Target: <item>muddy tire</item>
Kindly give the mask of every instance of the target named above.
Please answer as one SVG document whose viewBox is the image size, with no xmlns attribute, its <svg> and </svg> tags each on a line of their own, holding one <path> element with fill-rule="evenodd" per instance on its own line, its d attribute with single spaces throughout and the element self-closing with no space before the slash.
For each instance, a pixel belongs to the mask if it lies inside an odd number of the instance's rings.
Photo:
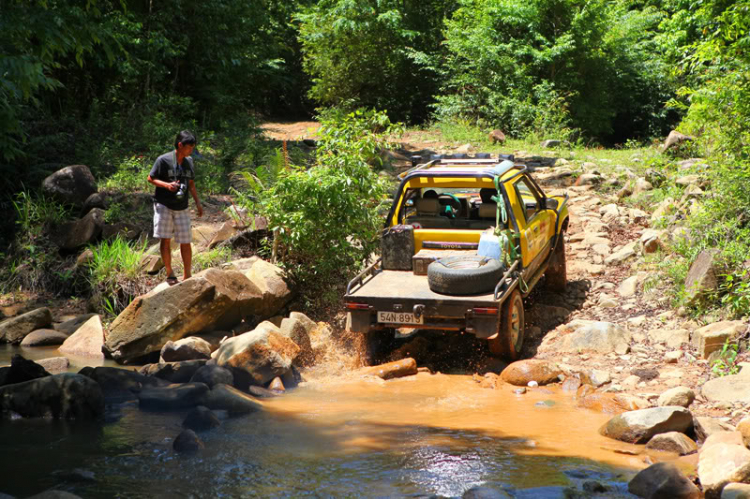
<svg viewBox="0 0 750 499">
<path fill-rule="evenodd" d="M 496 338 L 488 340 L 488 345 L 490 350 L 493 355 L 500 356 L 509 361 L 517 359 L 520 354 L 524 340 L 524 309 L 523 300 L 520 292 L 516 288 L 503 304 L 499 324 L 498 334 Z"/>
<path fill-rule="evenodd" d="M 485 293 L 493 290 L 502 277 L 504 270 L 504 266 L 499 260 L 474 255 L 470 256 L 459 256 L 443 258 L 431 263 L 427 270 L 429 288 L 436 293 L 452 295 L 468 295 Z"/>
<path fill-rule="evenodd" d="M 561 232 L 550 261 L 549 265 L 545 273 L 546 279 L 546 287 L 551 291 L 561 293 L 565 292 L 567 285 L 567 275 L 565 249 L 564 238 Z"/>
</svg>

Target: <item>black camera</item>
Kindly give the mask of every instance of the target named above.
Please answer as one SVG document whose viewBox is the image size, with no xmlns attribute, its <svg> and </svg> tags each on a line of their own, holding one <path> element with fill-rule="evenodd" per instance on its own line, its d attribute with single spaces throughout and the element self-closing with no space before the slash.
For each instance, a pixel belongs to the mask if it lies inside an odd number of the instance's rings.
<svg viewBox="0 0 750 499">
<path fill-rule="evenodd" d="M 178 190 L 175 194 L 175 197 L 180 200 L 181 200 L 186 197 L 187 191 L 187 184 L 181 182 Z"/>
</svg>

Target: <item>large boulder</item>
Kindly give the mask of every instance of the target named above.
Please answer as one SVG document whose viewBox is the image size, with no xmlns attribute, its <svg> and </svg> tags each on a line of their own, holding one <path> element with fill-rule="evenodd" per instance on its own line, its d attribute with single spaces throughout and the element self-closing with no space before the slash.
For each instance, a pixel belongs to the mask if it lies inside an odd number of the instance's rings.
<svg viewBox="0 0 750 499">
<path fill-rule="evenodd" d="M 146 376 L 150 376 L 165 380 L 171 383 L 185 383 L 191 381 L 193 377 L 199 369 L 205 366 L 207 361 L 202 359 L 195 360 L 153 364 L 148 364 L 139 368 L 139 373 Z"/>
<path fill-rule="evenodd" d="M 0 368 L 0 386 L 21 383 L 35 379 L 45 377 L 50 375 L 44 367 L 31 360 L 26 359 L 18 354 L 14 354 L 11 360 L 11 366 Z"/>
<path fill-rule="evenodd" d="M 723 434 L 719 433 L 709 437 L 704 444 L 700 452 L 698 471 L 699 476 L 706 498 L 719 498 L 724 487 L 731 482 L 750 483 L 750 451 L 742 443 L 741 434 L 737 443 L 725 442 Z"/>
<path fill-rule="evenodd" d="M 63 353 L 79 356 L 103 359 L 104 331 L 99 315 L 95 315 L 77 329 L 75 333 L 66 339 L 58 350 Z"/>
<path fill-rule="evenodd" d="M 105 224 L 104 211 L 100 209 L 95 208 L 78 220 L 67 222 L 53 228 L 50 234 L 50 238 L 57 247 L 64 251 L 72 251 L 77 249 L 96 240 L 101 234 Z"/>
<path fill-rule="evenodd" d="M 88 167 L 84 165 L 72 165 L 61 169 L 44 179 L 42 186 L 42 190 L 44 194 L 63 204 L 68 204 L 78 206 L 83 206 L 88 197 L 97 191 L 97 184 L 95 179 Z"/>
<path fill-rule="evenodd" d="M 508 365 L 501 373 L 501 378 L 506 382 L 518 386 L 526 386 L 530 381 L 535 381 L 540 385 L 548 384 L 554 382 L 559 381 L 559 375 L 563 373 L 556 364 L 545 360 L 535 359 L 527 359 L 514 362 Z"/>
<path fill-rule="evenodd" d="M 24 417 L 50 417 L 64 419 L 93 419 L 103 416 L 105 404 L 101 389 L 95 381 L 83 375 L 70 373 L 63 373 L 44 377 L 21 383 L 0 387 L 0 413 L 6 413 L 13 412 Z"/>
<path fill-rule="evenodd" d="M 72 335 L 76 330 L 89 320 L 89 319 L 98 314 L 92 313 L 87 313 L 89 314 L 84 314 L 54 325 L 54 329 L 68 336 Z"/>
<path fill-rule="evenodd" d="M 583 351 L 590 351 L 607 354 L 611 353 L 624 354 L 628 352 L 631 333 L 626 329 L 614 323 L 582 320 L 574 320 L 569 323 L 556 329 L 553 334 L 548 335 L 539 348 L 539 352 L 566 352 L 575 353 Z"/>
<path fill-rule="evenodd" d="M 49 308 L 43 307 L 6 320 L 0 323 L 0 343 L 6 343 L 19 344 L 30 333 L 35 330 L 48 327 L 52 324 L 52 315 Z"/>
<path fill-rule="evenodd" d="M 282 320 L 280 326 L 281 333 L 288 337 L 300 347 L 300 352 L 294 364 L 301 367 L 307 367 L 312 365 L 314 361 L 314 354 L 312 348 L 309 331 L 306 323 L 299 319 L 290 317 Z"/>
<path fill-rule="evenodd" d="M 144 388 L 138 395 L 140 408 L 148 410 L 165 411 L 180 410 L 194 407 L 200 405 L 205 405 L 204 400 L 209 390 L 205 384 L 199 383 L 186 383 L 182 384 L 175 384 L 159 387 L 152 387 Z"/>
<path fill-rule="evenodd" d="M 211 346 L 206 340 L 196 337 L 186 337 L 174 342 L 168 341 L 162 348 L 160 354 L 160 362 L 176 362 L 186 360 L 209 359 L 211 354 Z"/>
<path fill-rule="evenodd" d="M 699 499 L 703 497 L 700 491 L 680 470 L 676 465 L 666 462 L 654 464 L 639 472 L 628 484 L 628 491 L 638 497 L 650 499 Z"/>
<path fill-rule="evenodd" d="M 668 406 L 625 412 L 612 418 L 600 428 L 600 433 L 607 437 L 635 444 L 647 443 L 654 435 L 672 431 L 685 432 L 691 429 L 693 425 L 692 415 L 686 408 L 677 406 Z"/>
<path fill-rule="evenodd" d="M 190 382 L 198 382 L 203 383 L 213 389 L 213 387 L 219 384 L 234 385 L 234 376 L 231 370 L 226 368 L 215 365 L 204 365 L 197 370 L 190 380 Z"/>
<path fill-rule="evenodd" d="M 68 337 L 68 336 L 61 332 L 53 329 L 38 329 L 27 335 L 21 342 L 21 346 L 26 347 L 53 346 L 62 344 Z"/>
<path fill-rule="evenodd" d="M 253 384 L 264 385 L 277 376 L 282 377 L 291 371 L 292 363 L 300 352 L 300 348 L 291 340 L 282 334 L 278 327 L 267 321 L 257 326 L 254 330 L 226 340 L 214 354 L 218 366 L 237 368 L 250 374 Z"/>
<path fill-rule="evenodd" d="M 285 279 L 284 273 L 279 267 L 258 258 L 249 269 L 242 272 L 261 291 L 263 299 L 262 306 L 255 312 L 263 317 L 271 317 L 281 310 L 291 299 L 293 295 Z"/>
<path fill-rule="evenodd" d="M 118 362 L 126 363 L 147 354 L 160 351 L 165 344 L 202 331 L 221 329 L 225 322 L 241 318 L 242 314 L 252 315 L 253 304 L 261 301 L 259 297 L 252 295 L 252 286 L 239 272 L 226 272 L 216 269 L 206 272 L 156 293 L 144 295 L 135 299 L 112 323 L 104 346 Z"/>
<path fill-rule="evenodd" d="M 229 385 L 223 384 L 218 384 L 211 389 L 204 399 L 205 406 L 213 410 L 224 410 L 231 414 L 245 414 L 255 412 L 262 410 L 263 406 L 251 396 Z"/>
<path fill-rule="evenodd" d="M 85 375 L 98 383 L 107 402 L 118 402 L 137 399 L 138 395 L 144 387 L 155 386 L 163 386 L 169 383 L 160 379 L 143 375 L 137 372 L 124 369 L 109 367 L 96 367 L 81 370 L 80 374 Z"/>
</svg>

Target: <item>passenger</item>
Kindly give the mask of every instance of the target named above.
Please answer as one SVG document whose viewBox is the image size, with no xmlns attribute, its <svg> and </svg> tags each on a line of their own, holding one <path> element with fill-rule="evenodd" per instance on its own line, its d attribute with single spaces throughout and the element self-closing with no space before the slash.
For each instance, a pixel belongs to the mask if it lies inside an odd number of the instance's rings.
<svg viewBox="0 0 750 499">
<path fill-rule="evenodd" d="M 424 192 L 422 197 L 425 199 L 438 199 L 439 196 L 438 196 L 437 192 L 431 189 Z"/>
<path fill-rule="evenodd" d="M 493 196 L 497 196 L 498 192 L 495 188 L 481 188 L 479 192 L 482 203 L 489 203 L 496 202 L 492 198 Z"/>
</svg>

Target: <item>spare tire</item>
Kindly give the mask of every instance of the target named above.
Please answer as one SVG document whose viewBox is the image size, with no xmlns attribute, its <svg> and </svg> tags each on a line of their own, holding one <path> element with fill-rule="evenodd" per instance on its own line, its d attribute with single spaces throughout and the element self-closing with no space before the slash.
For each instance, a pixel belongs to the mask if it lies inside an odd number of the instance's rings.
<svg viewBox="0 0 750 499">
<path fill-rule="evenodd" d="M 441 258 L 431 263 L 427 268 L 428 283 L 431 290 L 437 293 L 452 295 L 468 295 L 485 293 L 493 290 L 502 277 L 504 270 L 504 265 L 500 260 L 474 255 Z"/>
</svg>

